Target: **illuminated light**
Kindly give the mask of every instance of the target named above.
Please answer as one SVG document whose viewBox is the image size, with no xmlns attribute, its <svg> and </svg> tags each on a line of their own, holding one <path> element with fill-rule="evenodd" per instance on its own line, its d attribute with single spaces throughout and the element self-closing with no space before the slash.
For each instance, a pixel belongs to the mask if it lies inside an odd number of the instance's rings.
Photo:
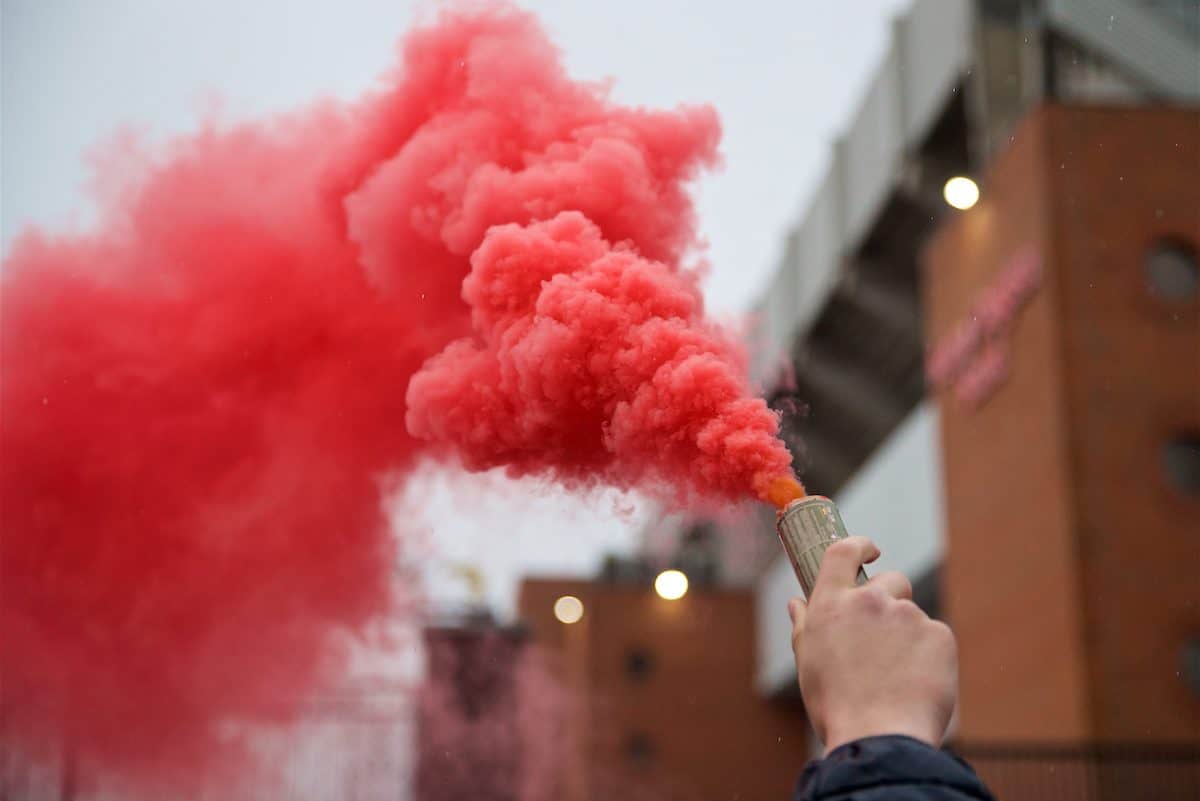
<svg viewBox="0 0 1200 801">
<path fill-rule="evenodd" d="M 566 595 L 560 597 L 555 601 L 553 609 L 556 619 L 563 624 L 573 624 L 582 619 L 584 612 L 584 606 L 581 600 L 574 596 Z"/>
<path fill-rule="evenodd" d="M 688 591 L 688 579 L 684 572 L 672 569 L 661 572 L 655 579 L 655 590 L 659 596 L 667 600 L 677 600 L 683 597 Z"/>
<path fill-rule="evenodd" d="M 960 210 L 966 210 L 971 208 L 978 202 L 980 195 L 979 186 L 971 179 L 966 177 L 958 176 L 950 179 L 944 185 L 943 194 L 945 201 L 951 206 Z"/>
</svg>

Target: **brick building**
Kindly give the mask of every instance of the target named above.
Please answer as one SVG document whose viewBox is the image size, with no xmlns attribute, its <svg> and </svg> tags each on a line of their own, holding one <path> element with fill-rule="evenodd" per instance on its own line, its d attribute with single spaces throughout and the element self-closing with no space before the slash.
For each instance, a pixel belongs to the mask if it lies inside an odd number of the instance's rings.
<svg viewBox="0 0 1200 801">
<path fill-rule="evenodd" d="M 962 650 L 962 698 L 953 738 L 1004 797 L 1032 799 L 1167 799 L 1200 797 L 1200 589 L 1192 571 L 1200 552 L 1200 9 L 1194 2 L 919 0 L 895 24 L 893 40 L 812 200 L 784 242 L 777 272 L 756 312 L 754 373 L 779 409 L 806 408 L 783 418 L 800 473 L 812 491 L 835 497 L 851 530 L 872 536 L 885 551 L 879 569 L 900 569 L 915 579 L 917 602 L 955 627 Z M 795 682 L 784 604 L 798 590 L 788 562 L 779 555 L 753 581 L 759 652 L 753 676 L 762 697 L 788 696 Z M 770 511 L 755 520 L 721 526 L 731 542 L 773 536 Z M 948 206 L 948 178 L 970 178 L 979 190 L 978 203 Z"/>
<path fill-rule="evenodd" d="M 1027 117 L 985 176 L 986 196 L 977 207 L 938 231 L 925 258 L 926 326 L 933 347 L 952 345 L 971 326 L 978 326 L 976 351 L 959 355 L 958 376 L 937 389 L 946 493 L 947 545 L 942 594 L 961 646 L 963 693 L 959 735 L 962 739 L 1154 742 L 1200 740 L 1200 699 L 1181 678 L 1181 655 L 1200 632 L 1200 588 L 1192 569 L 1200 550 L 1200 510 L 1192 481 L 1169 464 L 1170 454 L 1200 433 L 1200 304 L 1196 290 L 1154 274 L 1156 260 L 1175 249 L 1195 252 L 1200 224 L 1200 113 L 1174 109 L 1042 107 Z M 1037 260 L 1040 276 L 1010 320 L 992 322 L 980 304 L 1020 258 Z M 1001 362 L 977 399 L 962 391 L 991 349 Z"/>
<path fill-rule="evenodd" d="M 578 706 L 572 709 L 563 769 L 566 779 L 562 801 L 676 801 L 715 801 L 787 798 L 807 755 L 806 725 L 795 705 L 766 700 L 755 689 L 754 597 L 750 591 L 697 587 L 676 601 L 659 598 L 645 582 L 526 580 L 520 589 L 519 610 L 534 640 L 550 652 L 560 680 Z M 580 599 L 583 613 L 577 622 L 565 624 L 554 617 L 554 602 L 564 595 Z"/>
</svg>

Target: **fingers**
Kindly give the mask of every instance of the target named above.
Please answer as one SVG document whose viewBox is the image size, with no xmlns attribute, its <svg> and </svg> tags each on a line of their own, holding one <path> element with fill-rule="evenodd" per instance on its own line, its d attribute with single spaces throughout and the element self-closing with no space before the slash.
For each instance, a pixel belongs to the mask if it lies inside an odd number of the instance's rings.
<svg viewBox="0 0 1200 801">
<path fill-rule="evenodd" d="M 853 536 L 833 543 L 825 552 L 814 590 L 814 595 L 820 592 L 823 587 L 848 589 L 856 586 L 857 573 L 861 566 L 875 560 L 880 554 L 879 549 L 867 537 Z"/>
<path fill-rule="evenodd" d="M 896 571 L 888 571 L 869 578 L 868 586 L 875 586 L 881 588 L 889 595 L 898 600 L 912 600 L 913 590 L 911 583 L 906 576 Z"/>
</svg>

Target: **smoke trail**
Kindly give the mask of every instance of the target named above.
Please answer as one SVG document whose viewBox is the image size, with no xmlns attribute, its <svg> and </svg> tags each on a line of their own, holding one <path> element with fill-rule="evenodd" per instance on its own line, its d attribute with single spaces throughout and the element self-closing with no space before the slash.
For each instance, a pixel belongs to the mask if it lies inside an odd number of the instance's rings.
<svg viewBox="0 0 1200 801">
<path fill-rule="evenodd" d="M 293 699 L 335 679 L 343 662 L 340 634 L 364 631 L 410 591 L 391 580 L 396 550 L 380 512 L 383 486 L 404 476 L 434 441 L 458 451 L 472 469 L 505 464 L 518 473 L 729 498 L 757 494 L 788 465 L 774 418 L 741 377 L 741 355 L 727 334 L 705 321 L 694 277 L 680 267 L 696 236 L 686 181 L 715 159 L 719 124 L 709 108 L 659 112 L 618 108 L 597 87 L 571 82 L 534 19 L 501 6 L 447 13 L 405 37 L 399 64 L 372 94 L 350 105 L 328 102 L 267 123 L 206 128 L 151 157 L 129 153 L 101 167 L 100 183 L 113 188 L 94 232 L 65 236 L 26 231 L 3 265 L 0 412 L 0 638 L 6 747 L 32 759 L 68 740 L 83 772 L 109 770 L 146 789 L 178 797 L 201 772 L 235 768 L 240 751 L 221 724 L 247 718 L 290 719 Z"/>
<path fill-rule="evenodd" d="M 730 335 L 706 321 L 694 277 L 644 255 L 633 243 L 607 241 L 601 228 L 579 211 L 564 211 L 543 222 L 492 227 L 472 257 L 472 271 L 463 284 L 463 297 L 471 307 L 475 337 L 454 342 L 414 377 L 408 389 L 408 425 L 413 434 L 456 443 L 468 467 L 480 469 L 503 465 L 516 474 L 548 473 L 569 484 L 601 480 L 618 486 L 673 490 L 676 497 L 766 498 L 771 482 L 790 473 L 790 456 L 777 438 L 778 418 L 748 389 L 741 352 Z M 650 177 L 634 174 L 633 180 L 650 182 Z"/>
</svg>

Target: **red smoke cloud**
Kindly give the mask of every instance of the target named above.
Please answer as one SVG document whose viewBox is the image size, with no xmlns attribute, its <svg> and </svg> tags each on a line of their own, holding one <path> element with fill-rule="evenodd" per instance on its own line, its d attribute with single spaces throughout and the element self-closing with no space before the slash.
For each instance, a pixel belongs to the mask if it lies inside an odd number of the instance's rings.
<svg viewBox="0 0 1200 801">
<path fill-rule="evenodd" d="M 543 222 L 493 227 L 472 257 L 472 270 L 462 288 L 471 310 L 475 336 L 454 342 L 413 378 L 408 391 L 408 425 L 413 434 L 456 443 L 470 469 L 506 466 L 514 473 L 549 473 L 570 484 L 602 480 L 620 487 L 671 488 L 681 494 L 738 499 L 751 495 L 765 496 L 771 481 L 789 473 L 790 456 L 776 436 L 778 420 L 761 399 L 752 396 L 745 380 L 741 353 L 729 334 L 706 321 L 694 277 L 643 255 L 634 243 L 606 241 L 603 230 L 581 213 L 569 210 Z"/>
<path fill-rule="evenodd" d="M 266 123 L 204 129 L 151 158 L 128 154 L 102 168 L 101 183 L 115 187 L 95 231 L 66 237 L 27 231 L 3 266 L 0 405 L 0 633 L 7 748 L 28 757 L 70 741 L 85 776 L 95 767 L 177 798 L 194 774 L 233 764 L 239 749 L 219 734 L 224 721 L 292 715 L 291 700 L 336 679 L 342 660 L 338 633 L 357 632 L 395 608 L 394 547 L 381 512 L 382 489 L 408 472 L 432 441 L 454 447 L 471 468 L 509 465 L 515 472 L 729 499 L 757 493 L 789 464 L 772 415 L 743 380 L 740 353 L 727 334 L 705 321 L 695 280 L 680 264 L 696 238 L 685 182 L 714 161 L 719 129 L 712 110 L 645 111 L 615 107 L 596 86 L 572 83 L 533 18 L 501 7 L 449 14 L 405 37 L 400 64 L 376 91 L 354 104 L 327 103 Z"/>
</svg>

